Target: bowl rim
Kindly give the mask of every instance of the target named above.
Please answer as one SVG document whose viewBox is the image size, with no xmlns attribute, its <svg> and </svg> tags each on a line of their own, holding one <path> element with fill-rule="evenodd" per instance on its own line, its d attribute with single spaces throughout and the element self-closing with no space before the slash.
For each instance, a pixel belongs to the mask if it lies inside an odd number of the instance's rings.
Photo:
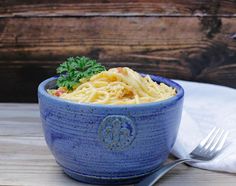
<svg viewBox="0 0 236 186">
<path fill-rule="evenodd" d="M 142 76 L 149 75 L 153 81 L 160 83 L 163 83 L 176 89 L 177 93 L 176 95 L 167 99 L 159 101 L 147 103 L 136 104 L 110 105 L 106 104 L 88 103 L 78 103 L 73 101 L 67 100 L 60 98 L 51 95 L 47 92 L 45 87 L 52 81 L 54 81 L 59 77 L 57 76 L 51 77 L 41 82 L 38 87 L 38 96 L 39 98 L 39 94 L 49 99 L 53 100 L 62 104 L 69 104 L 75 106 L 82 107 L 80 106 L 95 108 L 115 109 L 128 108 L 126 109 L 135 108 L 142 108 L 151 107 L 159 105 L 159 106 L 164 104 L 164 105 L 173 103 L 183 98 L 184 96 L 184 90 L 182 86 L 174 81 L 167 78 L 161 76 L 148 74 L 140 73 Z"/>
</svg>

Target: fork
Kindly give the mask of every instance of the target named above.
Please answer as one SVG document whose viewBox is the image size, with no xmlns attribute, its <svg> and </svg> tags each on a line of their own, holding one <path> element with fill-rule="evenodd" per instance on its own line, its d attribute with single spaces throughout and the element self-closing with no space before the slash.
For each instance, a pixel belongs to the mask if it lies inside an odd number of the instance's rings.
<svg viewBox="0 0 236 186">
<path fill-rule="evenodd" d="M 180 159 L 167 164 L 162 167 L 150 175 L 144 178 L 143 180 L 133 186 L 152 186 L 163 176 L 172 169 L 178 165 L 185 162 L 195 162 L 209 161 L 213 159 L 220 153 L 223 148 L 224 144 L 229 133 L 229 132 L 224 130 L 224 129 L 214 127 L 211 131 L 207 136 L 207 137 L 202 140 L 199 144 L 189 155 L 190 158 L 186 159 Z"/>
</svg>

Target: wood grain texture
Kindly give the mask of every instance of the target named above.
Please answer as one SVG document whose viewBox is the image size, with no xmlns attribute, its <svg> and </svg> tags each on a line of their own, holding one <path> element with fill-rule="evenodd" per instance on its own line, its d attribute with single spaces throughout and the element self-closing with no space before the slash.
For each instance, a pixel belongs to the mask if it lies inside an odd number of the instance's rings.
<svg viewBox="0 0 236 186">
<path fill-rule="evenodd" d="M 48 77 L 55 75 L 55 68 L 69 56 L 82 55 L 88 56 L 97 60 L 108 67 L 121 66 L 129 66 L 138 71 L 164 76 L 171 78 L 200 81 L 236 87 L 236 41 L 235 43 L 236 18 L 216 18 L 178 17 L 109 17 L 59 18 L 8 18 L 0 19 L 0 82 L 2 87 L 7 87 L 0 90 L 0 101 L 36 101 L 36 93 L 37 87 L 40 82 Z"/>
<path fill-rule="evenodd" d="M 79 183 L 65 175 L 60 167 L 56 163 L 53 157 L 49 151 L 43 138 L 38 108 L 38 104 L 5 104 L 1 103 L 0 106 L 0 186 L 65 186 L 85 186 L 86 184 Z M 167 186 L 171 185 L 180 186 L 207 186 L 211 185 L 218 186 L 234 186 L 236 181 L 236 176 L 233 174 L 219 173 L 210 171 L 206 171 L 194 168 L 184 165 L 180 165 L 168 174 L 155 185 L 162 186 Z M 174 157 L 170 157 L 168 161 L 172 161 Z"/>
<path fill-rule="evenodd" d="M 52 1 L 44 0 L 39 1 L 15 0 L 9 0 L 5 1 L 0 1 L 0 17 L 27 17 L 31 16 L 40 17 L 80 16 L 148 16 L 210 16 L 214 15 L 229 16 L 236 16 L 236 2 L 233 0 L 209 0 L 199 1 L 189 0 L 185 1 L 177 0 L 169 0 L 168 2 L 164 0 L 135 0 L 131 1 L 127 0 L 119 0 L 121 1 L 113 0 L 83 0 L 79 1 L 73 0 L 68 1 L 66 0 L 50 0 Z"/>
<path fill-rule="evenodd" d="M 236 2 L 232 0 L 185 1 L 175 0 L 166 1 L 162 0 L 136 0 L 132 1 L 124 0 L 119 1 L 111 0 L 83 0 L 79 1 L 53 0 L 30 1 L 24 0 L 1 0 L 0 5 L 0 81 L 1 85 L 0 102 L 28 102 L 37 101 L 37 87 L 40 82 L 48 77 L 55 75 L 55 68 L 69 56 L 84 55 L 96 59 L 108 67 L 121 66 L 128 66 L 142 72 L 157 74 L 171 78 L 206 82 L 224 85 L 236 88 Z"/>
</svg>

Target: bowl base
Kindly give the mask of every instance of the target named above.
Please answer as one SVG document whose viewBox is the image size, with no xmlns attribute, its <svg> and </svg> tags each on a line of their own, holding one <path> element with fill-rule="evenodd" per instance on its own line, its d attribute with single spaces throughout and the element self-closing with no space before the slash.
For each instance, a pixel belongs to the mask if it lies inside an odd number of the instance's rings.
<svg viewBox="0 0 236 186">
<path fill-rule="evenodd" d="M 145 174 L 134 176 L 127 177 L 115 178 L 110 178 L 100 177 L 85 175 L 78 173 L 68 169 L 65 168 L 63 169 L 65 173 L 66 174 L 70 177 L 80 182 L 91 184 L 104 185 L 120 185 L 133 184 L 138 182 L 142 180 L 144 177 L 153 172 L 154 171 L 149 172 Z"/>
</svg>

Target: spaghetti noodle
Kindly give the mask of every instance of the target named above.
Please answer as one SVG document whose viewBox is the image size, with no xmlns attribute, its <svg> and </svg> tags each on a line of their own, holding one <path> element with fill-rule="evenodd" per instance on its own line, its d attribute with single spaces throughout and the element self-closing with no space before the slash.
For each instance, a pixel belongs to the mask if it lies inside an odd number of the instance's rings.
<svg viewBox="0 0 236 186">
<path fill-rule="evenodd" d="M 66 91 L 62 91 L 58 96 L 54 91 L 50 91 L 50 93 L 59 97 L 63 99 L 74 101 L 80 103 L 87 103 L 110 104 L 118 105 L 121 104 L 138 104 L 143 103 L 154 102 L 167 99 L 175 95 L 176 95 L 176 90 L 168 86 L 163 83 L 158 84 L 151 79 L 149 75 L 143 77 L 138 73 L 127 67 L 122 67 L 109 69 L 108 71 L 104 71 L 92 76 L 89 80 L 82 80 L 81 84 L 71 92 Z M 61 90 L 64 88 L 58 88 Z"/>
</svg>

